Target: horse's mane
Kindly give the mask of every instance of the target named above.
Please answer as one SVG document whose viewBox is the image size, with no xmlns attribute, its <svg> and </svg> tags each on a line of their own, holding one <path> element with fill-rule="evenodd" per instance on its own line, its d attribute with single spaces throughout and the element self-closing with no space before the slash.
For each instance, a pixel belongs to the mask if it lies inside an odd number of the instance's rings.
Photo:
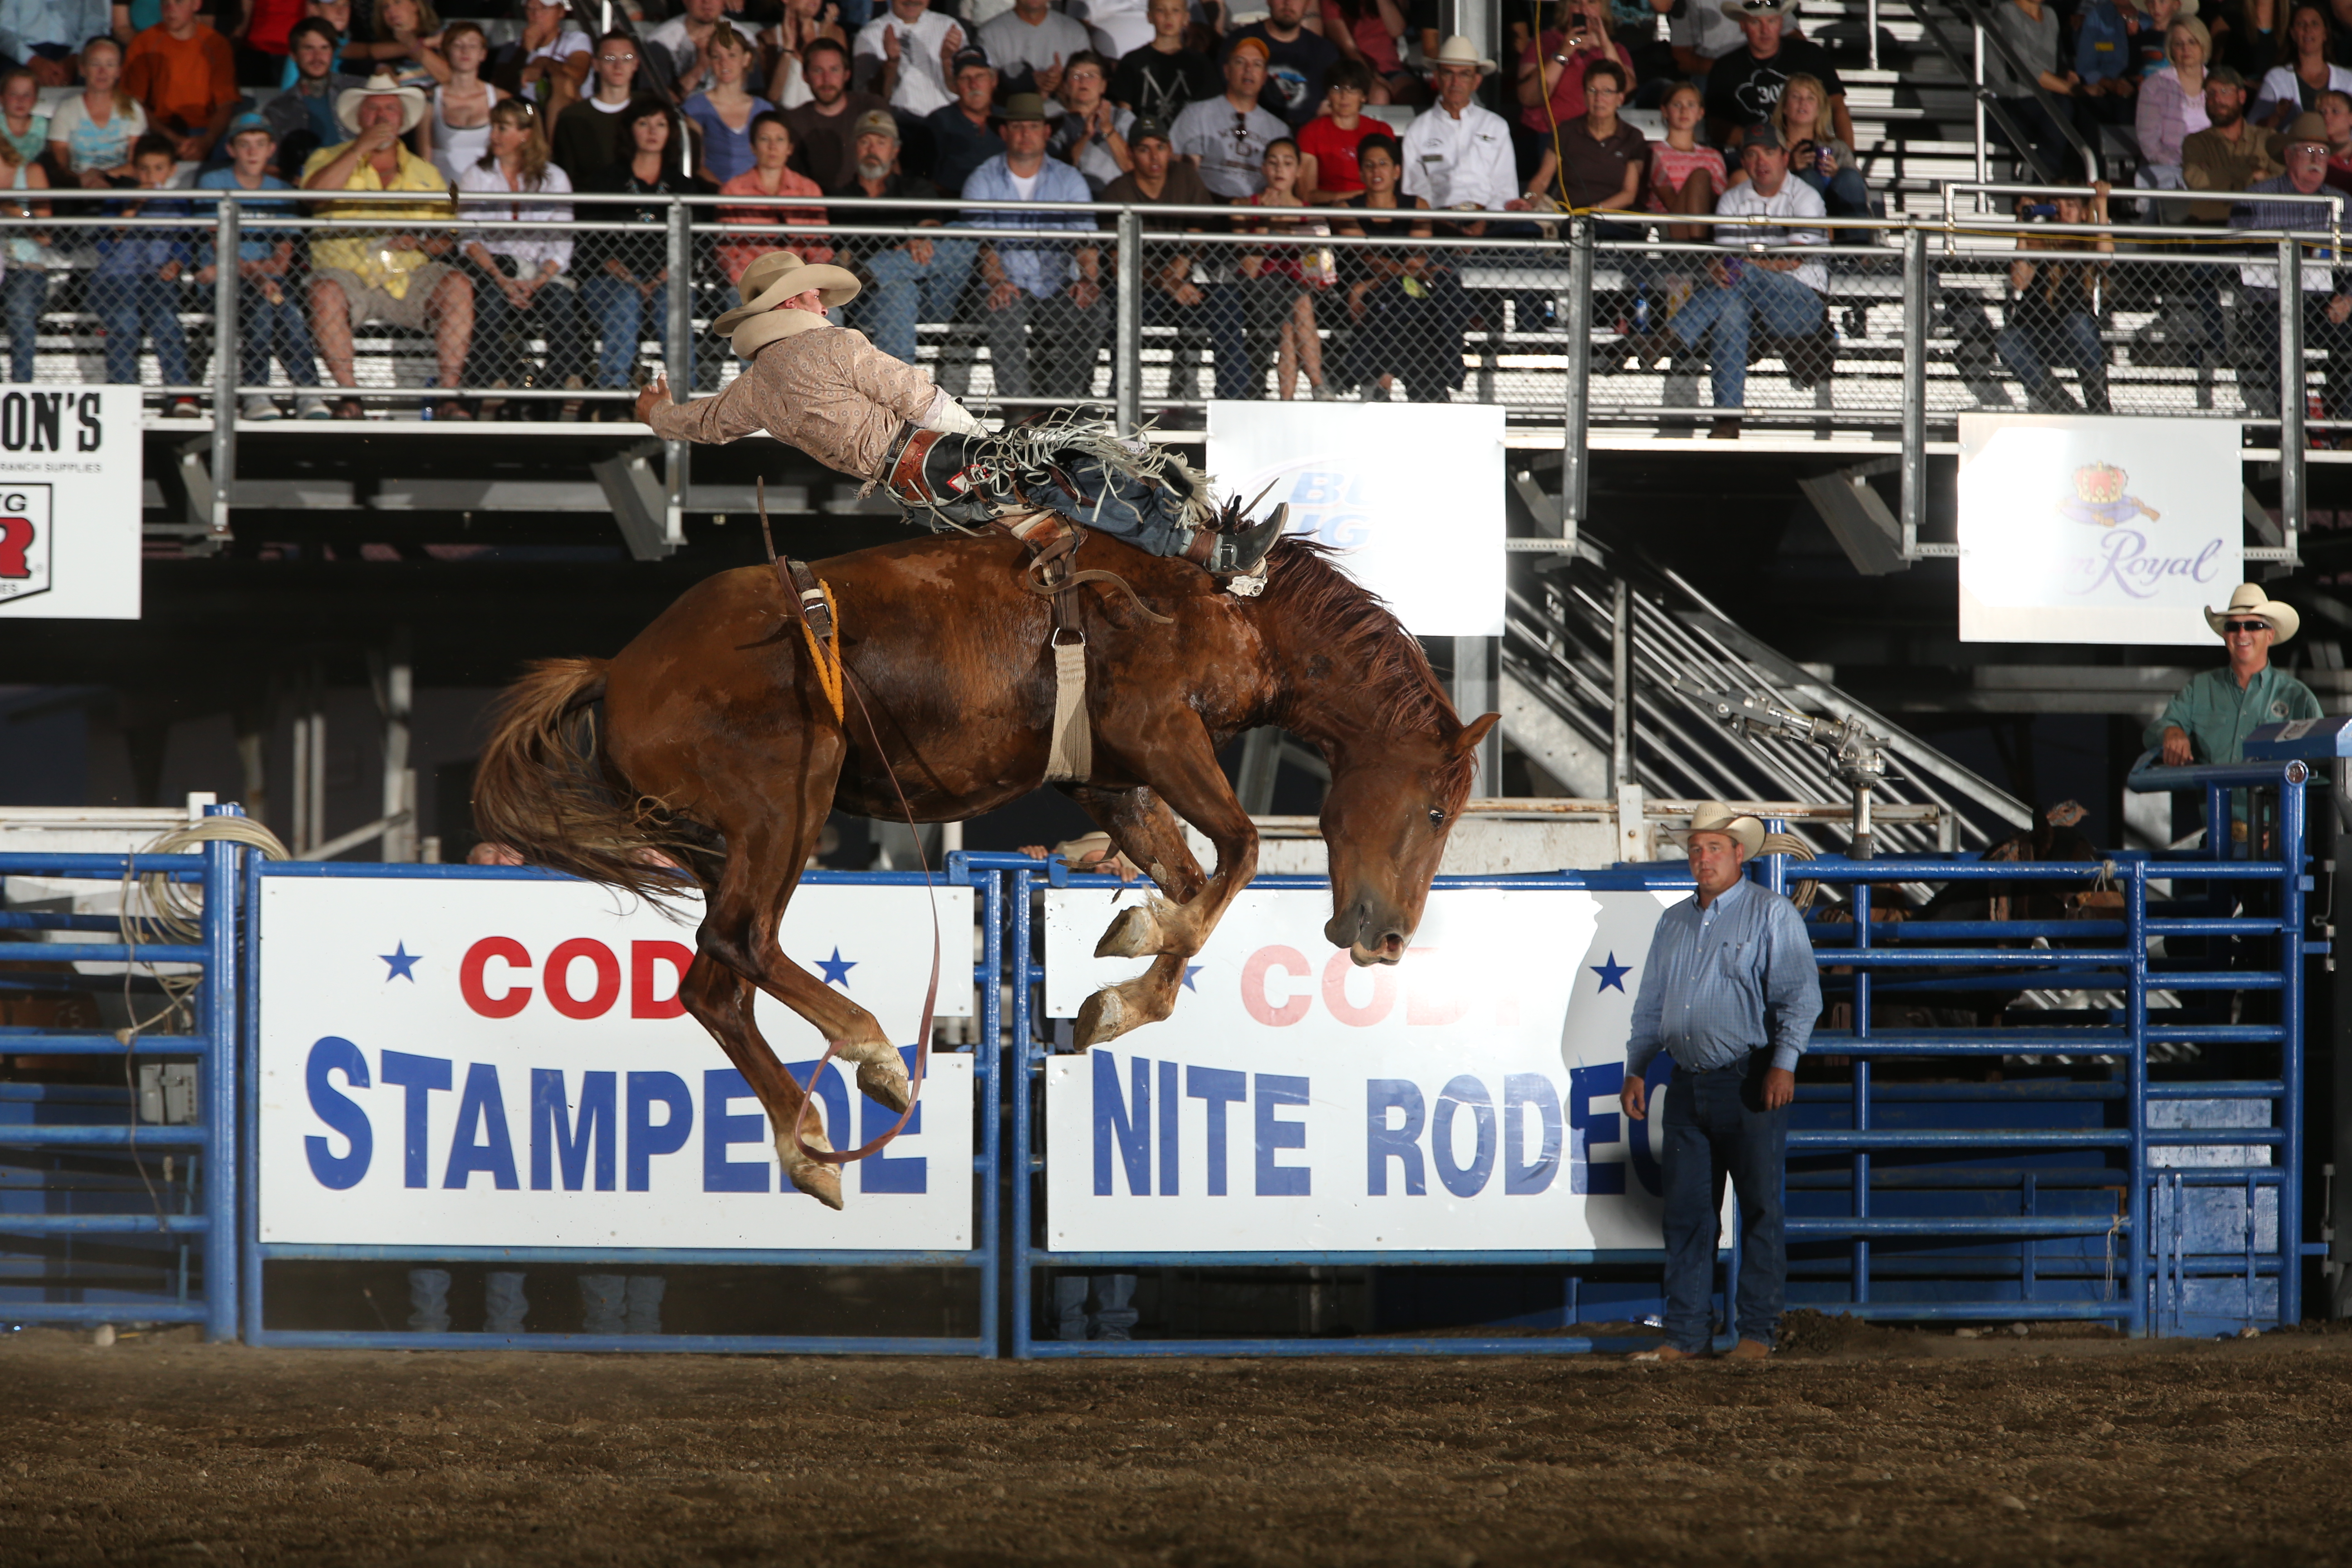
<svg viewBox="0 0 2352 1568">
<path fill-rule="evenodd" d="M 1278 542 L 1269 558 L 1267 587 L 1255 603 L 1283 624 L 1286 634 L 1305 647 L 1325 647 L 1360 669 L 1366 689 L 1388 700 L 1377 715 L 1378 733 L 1389 739 L 1418 732 L 1448 735 L 1462 723 L 1417 639 L 1405 631 L 1383 600 L 1331 563 L 1335 548 L 1295 534 Z M 1465 789 L 1475 768 L 1475 758 L 1465 755 L 1459 767 Z"/>
</svg>

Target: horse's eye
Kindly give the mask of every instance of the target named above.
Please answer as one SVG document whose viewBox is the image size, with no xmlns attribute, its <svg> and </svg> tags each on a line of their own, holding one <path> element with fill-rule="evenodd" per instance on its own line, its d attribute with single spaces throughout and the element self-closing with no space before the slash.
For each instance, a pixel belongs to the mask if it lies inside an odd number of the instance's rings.
<svg viewBox="0 0 2352 1568">
<path fill-rule="evenodd" d="M 1445 814 L 1442 809 L 1432 807 L 1428 813 L 1429 819 L 1433 826 L 1442 826 L 1445 819 Z"/>
</svg>

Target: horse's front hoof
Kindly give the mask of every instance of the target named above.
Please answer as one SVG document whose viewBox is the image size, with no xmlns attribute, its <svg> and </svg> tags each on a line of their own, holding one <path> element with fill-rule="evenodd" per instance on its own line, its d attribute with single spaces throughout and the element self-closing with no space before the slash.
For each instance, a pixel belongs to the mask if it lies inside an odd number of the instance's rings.
<svg viewBox="0 0 2352 1568">
<path fill-rule="evenodd" d="M 856 1079 L 860 1091 L 894 1113 L 904 1114 L 911 1103 L 910 1081 L 905 1064 L 895 1049 L 884 1059 L 868 1060 L 859 1065 Z"/>
<path fill-rule="evenodd" d="M 1073 1028 L 1073 1042 L 1082 1050 L 1117 1038 L 1135 1026 L 1124 1000 L 1116 987 L 1108 987 L 1092 994 L 1082 1005 Z"/>
<path fill-rule="evenodd" d="M 1146 956 L 1156 952 L 1160 940 L 1159 923 L 1151 908 L 1144 904 L 1132 906 L 1118 912 L 1098 942 L 1094 954 L 1097 958 L 1124 958 Z"/>
<path fill-rule="evenodd" d="M 801 1192 L 814 1198 L 835 1211 L 841 1211 L 845 1207 L 841 1179 L 837 1168 L 814 1161 L 805 1161 L 787 1170 L 793 1185 Z"/>
</svg>

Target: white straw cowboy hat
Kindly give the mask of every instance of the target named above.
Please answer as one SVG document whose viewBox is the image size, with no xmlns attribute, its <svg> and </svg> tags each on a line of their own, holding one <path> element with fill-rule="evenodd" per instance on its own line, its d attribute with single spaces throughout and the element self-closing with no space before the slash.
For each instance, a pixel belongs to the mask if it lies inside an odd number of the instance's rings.
<svg viewBox="0 0 2352 1568">
<path fill-rule="evenodd" d="M 1795 855 L 1802 858 L 1815 858 L 1811 845 L 1790 834 L 1768 832 L 1762 821 L 1752 816 L 1736 813 L 1726 804 L 1716 800 L 1696 803 L 1689 827 L 1683 829 L 1661 829 L 1659 837 L 1670 842 L 1685 841 L 1692 833 L 1711 832 L 1725 834 L 1739 845 L 1743 859 L 1761 853 Z"/>
<path fill-rule="evenodd" d="M 1429 63 L 1433 68 L 1440 66 L 1471 66 L 1482 73 L 1491 74 L 1496 71 L 1497 66 L 1494 60 L 1480 58 L 1475 45 L 1465 36 L 1454 35 L 1445 38 L 1436 55 L 1430 58 Z"/>
<path fill-rule="evenodd" d="M 764 253 L 750 264 L 738 282 L 742 304 L 720 315 L 712 324 L 713 332 L 727 337 L 744 322 L 777 308 L 786 300 L 812 289 L 819 290 L 823 304 L 829 310 L 845 305 L 860 292 L 861 284 L 856 274 L 837 266 L 808 263 L 794 251 L 780 250 Z"/>
<path fill-rule="evenodd" d="M 1744 17 L 1756 17 L 1768 16 L 1787 16 L 1796 10 L 1796 0 L 1723 0 L 1718 8 L 1723 15 L 1736 20 Z"/>
<path fill-rule="evenodd" d="M 2223 610 L 2204 610 L 2205 616 L 2215 634 L 2225 636 L 2224 624 L 2232 618 L 2252 618 L 2264 620 L 2273 630 L 2277 644 L 2291 640 L 2299 629 L 2299 613 L 2289 605 L 2269 599 L 2258 584 L 2249 583 L 2238 585 Z"/>
<path fill-rule="evenodd" d="M 428 104 L 426 94 L 419 88 L 404 85 L 388 73 L 379 73 L 371 77 L 363 86 L 341 91 L 336 98 L 335 112 L 338 121 L 355 135 L 360 129 L 357 119 L 361 105 L 366 99 L 382 96 L 396 97 L 403 102 L 404 115 L 401 130 L 404 134 L 415 127 L 423 118 Z"/>
</svg>

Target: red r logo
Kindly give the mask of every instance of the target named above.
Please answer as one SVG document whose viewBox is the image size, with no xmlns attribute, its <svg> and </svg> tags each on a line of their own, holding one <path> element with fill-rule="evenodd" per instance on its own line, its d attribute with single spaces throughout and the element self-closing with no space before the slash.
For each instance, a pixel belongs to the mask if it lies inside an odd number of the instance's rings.
<svg viewBox="0 0 2352 1568">
<path fill-rule="evenodd" d="M 31 574 L 26 557 L 35 539 L 34 526 L 29 520 L 20 517 L 0 517 L 0 580 L 28 578 Z"/>
</svg>

